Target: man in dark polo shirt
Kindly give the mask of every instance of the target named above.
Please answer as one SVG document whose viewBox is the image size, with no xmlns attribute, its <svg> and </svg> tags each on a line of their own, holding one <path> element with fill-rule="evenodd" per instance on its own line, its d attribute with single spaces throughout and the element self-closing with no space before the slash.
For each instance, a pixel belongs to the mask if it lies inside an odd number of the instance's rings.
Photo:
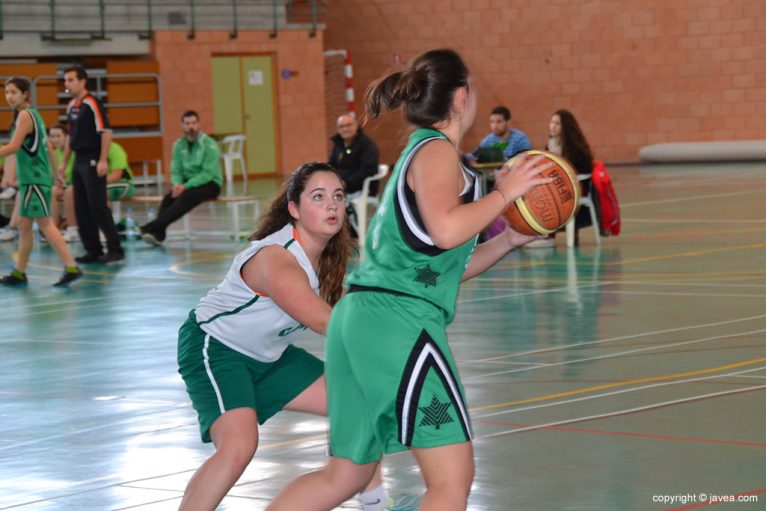
<svg viewBox="0 0 766 511">
<path fill-rule="evenodd" d="M 106 112 L 101 102 L 92 96 L 87 89 L 87 74 L 83 68 L 75 66 L 64 70 L 64 81 L 66 90 L 73 98 L 67 106 L 67 116 L 69 132 L 62 162 L 68 161 L 71 152 L 76 153 L 72 176 L 75 198 L 75 208 L 81 240 L 86 251 L 85 255 L 75 258 L 80 263 L 112 263 L 124 260 L 124 254 L 111 212 L 107 204 L 106 174 L 108 170 L 107 157 L 112 135 Z M 107 242 L 107 253 L 103 254 L 99 236 L 99 229 L 105 234 Z M 61 165 L 58 171 L 63 180 L 65 166 Z"/>
</svg>

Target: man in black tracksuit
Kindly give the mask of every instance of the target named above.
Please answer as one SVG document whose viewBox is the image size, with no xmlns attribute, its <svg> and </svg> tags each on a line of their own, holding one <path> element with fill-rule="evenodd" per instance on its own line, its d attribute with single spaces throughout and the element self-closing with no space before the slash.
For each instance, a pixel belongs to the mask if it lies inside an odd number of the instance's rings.
<svg viewBox="0 0 766 511">
<path fill-rule="evenodd" d="M 361 129 L 352 115 L 344 114 L 339 117 L 337 121 L 338 133 L 331 138 L 333 146 L 327 162 L 338 170 L 346 186 L 346 194 L 351 194 L 361 191 L 364 179 L 376 174 L 379 162 L 379 151 L 375 143 Z M 352 226 L 355 226 L 355 215 L 350 205 L 347 209 Z M 370 189 L 370 194 L 375 195 L 378 187 L 374 186 Z M 351 234 L 356 237 L 353 229 Z M 378 185 L 374 181 L 371 185 Z"/>
<path fill-rule="evenodd" d="M 107 264 L 124 260 L 124 254 L 111 212 L 107 204 L 106 175 L 108 171 L 107 156 L 112 134 L 106 112 L 101 102 L 90 94 L 87 89 L 87 75 L 84 69 L 77 67 L 65 69 L 64 76 L 66 91 L 74 97 L 67 106 L 67 116 L 69 131 L 62 164 L 58 169 L 59 175 L 63 180 L 65 164 L 68 160 L 71 152 L 75 152 L 75 160 L 72 176 L 75 198 L 75 210 L 78 222 L 79 232 L 86 254 L 75 259 L 80 263 L 100 263 Z M 99 230 L 103 231 L 107 241 L 107 253 L 103 254 L 99 236 Z"/>
</svg>

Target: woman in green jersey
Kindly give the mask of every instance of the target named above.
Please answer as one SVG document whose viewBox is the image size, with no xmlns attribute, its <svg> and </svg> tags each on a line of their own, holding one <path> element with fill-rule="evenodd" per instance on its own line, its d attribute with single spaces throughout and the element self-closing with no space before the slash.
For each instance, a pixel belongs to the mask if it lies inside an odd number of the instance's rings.
<svg viewBox="0 0 766 511">
<path fill-rule="evenodd" d="M 0 278 L 0 284 L 16 286 L 27 284 L 26 268 L 33 245 L 33 222 L 37 223 L 40 230 L 65 264 L 65 271 L 54 286 L 64 286 L 82 276 L 59 231 L 50 218 L 51 190 L 53 182 L 47 151 L 45 125 L 38 111 L 31 106 L 29 96 L 30 83 L 27 79 L 12 77 L 5 81 L 5 97 L 15 116 L 10 142 L 0 148 L 0 157 L 16 154 L 20 202 L 18 226 L 19 234 L 19 247 L 17 265 L 10 274 Z"/>
<path fill-rule="evenodd" d="M 352 495 L 370 479 L 383 454 L 411 449 L 427 486 L 420 510 L 465 510 L 473 476 L 472 433 L 463 391 L 446 338 L 446 328 L 453 318 L 459 283 L 483 272 L 511 250 L 533 239 L 506 228 L 503 234 L 477 246 L 478 234 L 514 200 L 537 185 L 551 181 L 538 175 L 548 167 L 535 158 L 498 172 L 495 189 L 481 198 L 475 174 L 460 164 L 460 142 L 476 118 L 476 94 L 469 70 L 456 52 L 447 49 L 424 52 L 404 69 L 390 73 L 371 84 L 366 93 L 366 113 L 376 118 L 385 110 L 401 109 L 414 130 L 392 173 L 366 237 L 366 260 L 348 278 L 349 292 L 333 310 L 327 334 L 326 375 L 332 459 L 324 469 L 300 477 L 278 496 L 269 510 L 329 510 Z"/>
</svg>

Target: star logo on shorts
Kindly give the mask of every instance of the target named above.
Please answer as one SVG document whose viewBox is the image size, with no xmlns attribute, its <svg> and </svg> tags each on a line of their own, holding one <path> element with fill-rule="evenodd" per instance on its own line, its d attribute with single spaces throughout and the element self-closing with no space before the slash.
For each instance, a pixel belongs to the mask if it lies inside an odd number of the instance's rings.
<svg viewBox="0 0 766 511">
<path fill-rule="evenodd" d="M 430 286 L 436 287 L 437 283 L 437 278 L 441 273 L 433 271 L 429 264 L 422 267 L 415 268 L 417 275 L 413 281 L 423 283 L 426 288 Z"/>
<path fill-rule="evenodd" d="M 446 424 L 454 422 L 448 411 L 448 410 L 452 403 L 447 402 L 441 403 L 434 394 L 430 403 L 427 407 L 418 407 L 425 416 L 418 426 L 435 426 L 437 430 L 440 429 L 441 424 Z"/>
</svg>

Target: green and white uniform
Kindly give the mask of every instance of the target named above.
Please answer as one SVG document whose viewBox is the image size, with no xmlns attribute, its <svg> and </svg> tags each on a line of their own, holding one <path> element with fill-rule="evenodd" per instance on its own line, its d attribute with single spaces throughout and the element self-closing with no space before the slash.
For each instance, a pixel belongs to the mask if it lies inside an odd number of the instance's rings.
<svg viewBox="0 0 766 511">
<path fill-rule="evenodd" d="M 21 202 L 19 213 L 21 217 L 32 218 L 38 218 L 50 216 L 51 190 L 53 183 L 47 152 L 47 140 L 45 124 L 36 108 L 30 107 L 19 111 L 19 115 L 30 114 L 34 130 L 23 139 L 21 149 L 16 153 L 17 169 L 17 177 Z M 11 132 L 11 138 L 16 128 L 15 122 Z"/>
<path fill-rule="evenodd" d="M 318 358 L 292 345 L 297 333 L 307 328 L 292 318 L 267 296 L 251 290 L 241 277 L 242 266 L 265 246 L 278 245 L 287 249 L 306 273 L 312 288 L 319 293 L 319 280 L 297 238 L 297 234 L 292 225 L 288 225 L 261 240 L 254 241 L 236 256 L 224 280 L 204 296 L 179 331 L 178 355 L 179 371 L 184 380 L 198 416 L 203 441 L 210 442 L 209 429 L 218 417 L 226 411 L 236 408 L 247 407 L 255 409 L 261 425 L 320 377 L 323 371 L 323 364 Z"/>
<path fill-rule="evenodd" d="M 127 154 L 123 147 L 112 140 L 107 154 L 108 172 L 110 173 L 116 170 L 122 170 L 123 174 L 118 181 L 111 182 L 107 182 L 107 192 L 109 200 L 114 201 L 131 198 L 134 194 L 135 190 L 132 171 L 129 164 Z"/>
<path fill-rule="evenodd" d="M 328 388 L 328 413 L 331 424 L 331 448 L 333 455 L 361 463 L 376 461 L 385 453 L 397 452 L 410 447 L 424 448 L 463 442 L 471 439 L 472 433 L 462 388 L 446 338 L 446 327 L 453 320 L 459 284 L 476 244 L 476 237 L 454 249 L 444 250 L 437 247 L 426 231 L 412 190 L 405 181 L 412 158 L 426 143 L 447 137 L 435 130 L 418 128 L 411 136 L 395 167 L 369 229 L 366 241 L 367 256 L 360 268 L 348 277 L 349 292 L 334 309 L 327 334 L 326 376 Z M 460 197 L 465 204 L 479 199 L 480 193 L 475 174 L 462 167 L 465 185 Z"/>
</svg>

